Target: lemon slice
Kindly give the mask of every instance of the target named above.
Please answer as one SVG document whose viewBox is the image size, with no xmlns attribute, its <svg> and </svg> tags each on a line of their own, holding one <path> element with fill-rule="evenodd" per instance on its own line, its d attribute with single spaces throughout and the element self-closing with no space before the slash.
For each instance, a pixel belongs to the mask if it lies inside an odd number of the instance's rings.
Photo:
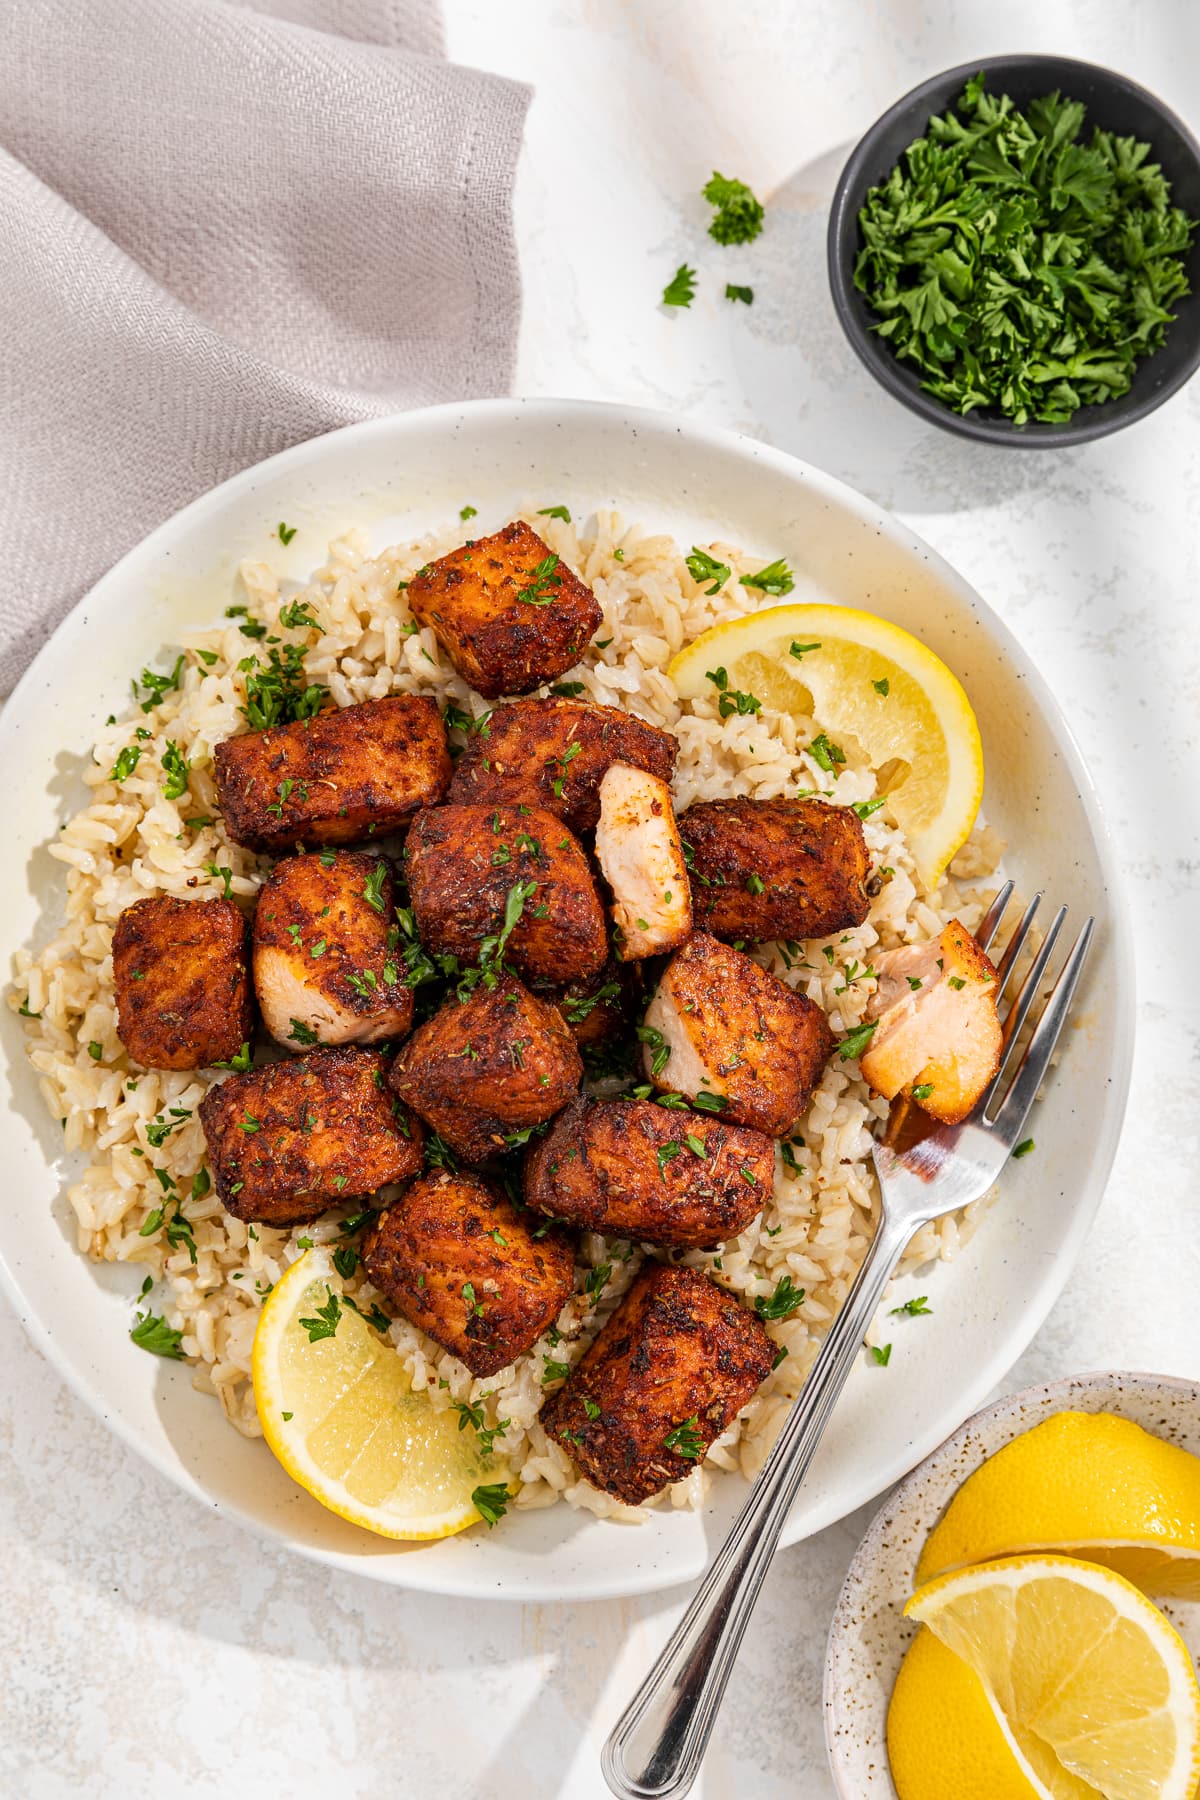
<svg viewBox="0 0 1200 1800">
<path fill-rule="evenodd" d="M 1059 1770 L 1111 1800 L 1191 1800 L 1200 1770 L 1200 1689 L 1187 1648 L 1164 1616 L 1129 1581 L 1103 1567 L 1057 1555 L 996 1561 L 944 1576 L 918 1590 L 904 1609 L 973 1669 L 1017 1745 L 1051 1794 L 1074 1797 L 1080 1789 L 1056 1785 Z"/>
<path fill-rule="evenodd" d="M 460 1430 L 456 1413 L 435 1410 L 423 1393 L 412 1390 L 399 1355 L 343 1299 L 343 1288 L 327 1247 L 317 1246 L 307 1251 L 276 1284 L 261 1312 L 254 1341 L 252 1369 L 257 1412 L 268 1444 L 293 1479 L 324 1506 L 350 1522 L 390 1538 L 439 1539 L 501 1512 L 511 1475 L 507 1463 L 482 1455 L 475 1429 Z M 315 1336 L 302 1322 L 315 1321 Z M 320 1335 L 332 1323 L 332 1335 Z"/>
<path fill-rule="evenodd" d="M 899 1800 L 1097 1800 L 1097 1790 L 1066 1772 L 1048 1748 L 1033 1741 L 1022 1748 L 993 1704 L 976 1673 L 926 1628 L 921 1629 L 905 1656 L 894 1685 L 887 1718 L 887 1745 L 892 1776 Z"/>
<path fill-rule="evenodd" d="M 1077 1556 L 1113 1569 L 1148 1592 L 1200 1599 L 1200 1458 L 1154 1436 L 1132 1422 L 1112 1415 L 1067 1411 L 1052 1416 L 998 1451 L 962 1485 L 927 1541 L 918 1564 L 917 1579 L 921 1584 L 944 1572 L 997 1557 L 1042 1550 Z"/>
<path fill-rule="evenodd" d="M 878 774 L 891 816 L 905 833 L 924 884 L 932 891 L 977 817 L 983 786 L 983 752 L 977 722 L 961 685 L 947 667 L 913 635 L 877 616 L 862 611 L 823 605 L 793 605 L 766 609 L 719 624 L 703 633 L 675 657 L 667 670 L 682 699 L 691 700 L 716 692 L 707 672 L 725 668 L 730 688 L 751 693 L 772 709 L 811 719 L 842 748 L 852 745 Z"/>
</svg>

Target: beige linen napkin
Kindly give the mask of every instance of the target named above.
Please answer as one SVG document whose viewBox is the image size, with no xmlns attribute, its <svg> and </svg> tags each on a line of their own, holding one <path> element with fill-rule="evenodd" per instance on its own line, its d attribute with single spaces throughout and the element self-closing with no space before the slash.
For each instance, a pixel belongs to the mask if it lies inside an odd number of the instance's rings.
<svg viewBox="0 0 1200 1800">
<path fill-rule="evenodd" d="M 351 421 L 446 399 L 502 393 L 509 384 L 520 296 L 511 225 L 511 189 L 528 95 L 525 87 L 442 61 L 440 14 L 428 0 L 0 0 L 0 691 L 6 691 L 63 612 L 116 558 L 171 512 L 235 471 L 291 443 Z"/>
</svg>

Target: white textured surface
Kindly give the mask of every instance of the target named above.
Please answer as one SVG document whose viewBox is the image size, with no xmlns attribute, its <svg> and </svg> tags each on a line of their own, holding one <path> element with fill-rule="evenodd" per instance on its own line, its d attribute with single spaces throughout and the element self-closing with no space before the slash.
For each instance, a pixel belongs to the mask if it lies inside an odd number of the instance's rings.
<svg viewBox="0 0 1200 1800">
<path fill-rule="evenodd" d="M 536 82 L 517 212 L 527 299 L 517 391 L 602 396 L 680 409 L 763 436 L 841 475 L 908 517 L 999 609 L 1042 663 L 1099 777 L 1125 858 L 1138 929 L 1139 1032 L 1131 1108 L 1112 1186 L 1083 1261 L 1047 1325 L 1005 1386 L 1108 1365 L 1198 1373 L 1200 1244 L 1194 1195 L 1200 1094 L 1200 999 L 1193 934 L 1200 855 L 1200 638 L 1194 622 L 1200 539 L 1200 386 L 1194 384 L 1139 427 L 1068 455 L 1004 453 L 965 445 L 912 419 L 872 385 L 838 335 L 824 280 L 824 211 L 830 184 L 852 139 L 897 95 L 924 75 L 973 56 L 1026 47 L 1115 64 L 1195 119 L 1200 16 L 1187 0 L 1130 8 L 1116 0 L 926 6 L 850 0 L 786 7 L 770 0 L 495 5 L 493 0 L 447 0 L 450 56 Z M 397 1595 L 279 1555 L 207 1516 L 136 1463 L 62 1388 L 3 1311 L 0 1504 L 6 1680 L 0 1685 L 0 1794 L 50 1800 L 86 1792 L 97 1800 L 230 1800 L 239 1795 L 599 1800 L 598 1743 L 677 1611 L 661 1600 L 516 1610 Z M 864 1516 L 780 1557 L 752 1628 L 702 1783 L 705 1800 L 828 1800 L 819 1704 L 826 1625 Z M 767 233 L 749 250 L 722 250 L 706 238 L 698 189 L 714 166 L 748 180 L 771 201 Z M 702 294 L 690 313 L 666 317 L 655 304 L 663 283 L 682 259 L 701 268 Z M 728 278 L 756 287 L 750 310 L 720 300 Z"/>
</svg>

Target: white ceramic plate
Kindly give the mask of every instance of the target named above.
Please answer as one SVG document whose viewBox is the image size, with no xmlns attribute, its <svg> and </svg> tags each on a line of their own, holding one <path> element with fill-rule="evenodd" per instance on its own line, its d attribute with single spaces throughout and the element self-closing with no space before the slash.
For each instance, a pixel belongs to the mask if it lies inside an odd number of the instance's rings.
<svg viewBox="0 0 1200 1800">
<path fill-rule="evenodd" d="M 914 1570 L 928 1533 L 961 1483 L 997 1450 L 1053 1413 L 1068 1410 L 1113 1413 L 1200 1455 L 1200 1384 L 1172 1377 L 1128 1372 L 1100 1372 L 1033 1387 L 994 1403 L 969 1420 L 892 1494 L 872 1523 L 847 1574 L 831 1627 L 824 1685 L 825 1736 L 835 1787 L 844 1800 L 898 1800 L 886 1756 L 886 1715 L 894 1680 L 916 1629 L 902 1618 L 902 1609 L 913 1591 Z M 1169 1601 L 1163 1606 L 1195 1656 L 1200 1652 L 1200 1604 Z"/>
<path fill-rule="evenodd" d="M 1064 1056 L 1036 1116 L 1037 1153 L 1007 1171 L 1002 1199 L 961 1259 L 929 1280 L 937 1315 L 909 1335 L 888 1369 L 857 1369 L 785 1535 L 793 1543 L 883 1491 L 952 1430 L 999 1380 L 1044 1319 L 1080 1250 L 1111 1166 L 1125 1101 L 1133 1031 L 1132 956 L 1110 848 L 1090 781 L 1051 695 L 1015 642 L 977 594 L 909 530 L 844 485 L 761 443 L 655 414 L 579 402 L 503 401 L 445 407 L 364 424 L 296 447 L 231 480 L 160 527 L 98 584 L 45 647 L 0 718 L 0 779 L 6 798 L 5 856 L 0 861 L 0 913 L 13 946 L 44 936 L 61 907 L 63 871 L 43 847 L 85 797 L 79 774 L 98 723 L 127 702 L 130 675 L 167 649 L 183 628 L 218 617 L 243 556 L 271 557 L 297 577 L 314 564 L 327 536 L 350 523 L 365 527 L 377 547 L 456 519 L 463 503 L 478 507 L 480 528 L 502 523 L 520 502 L 569 504 L 577 517 L 602 504 L 672 532 L 684 545 L 724 537 L 768 557 L 787 556 L 797 573 L 796 600 L 831 600 L 880 612 L 920 635 L 960 676 L 980 718 L 987 763 L 986 811 L 1010 841 L 1010 867 L 1021 883 L 1098 916 L 1100 937 Z M 6 1008 L 0 1021 L 13 1072 L 0 1137 L 8 1200 L 0 1213 L 0 1276 L 33 1337 L 80 1395 L 141 1454 L 189 1493 L 308 1555 L 391 1583 L 443 1592 L 535 1599 L 620 1595 L 666 1587 L 698 1574 L 745 1493 L 738 1479 L 718 1479 L 704 1516 L 664 1513 L 640 1528 L 599 1523 L 564 1506 L 509 1518 L 491 1534 L 476 1530 L 431 1546 L 400 1547 L 339 1522 L 294 1486 L 261 1443 L 239 1439 L 213 1402 L 191 1390 L 189 1371 L 140 1354 L 127 1340 L 134 1271 L 90 1264 L 74 1251 L 64 1192 L 70 1176 L 23 1055 L 20 1023 Z M 286 552 L 273 536 L 280 518 L 300 528 Z"/>
</svg>

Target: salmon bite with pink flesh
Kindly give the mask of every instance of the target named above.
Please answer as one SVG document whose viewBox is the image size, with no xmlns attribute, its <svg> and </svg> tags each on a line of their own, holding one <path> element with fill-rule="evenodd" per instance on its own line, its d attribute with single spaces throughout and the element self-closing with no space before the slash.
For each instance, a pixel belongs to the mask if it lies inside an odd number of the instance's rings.
<svg viewBox="0 0 1200 1800">
<path fill-rule="evenodd" d="M 932 1117 L 949 1124 L 959 1123 L 973 1108 L 999 1068 L 1002 1034 L 998 1015 L 997 970 L 958 920 L 951 920 L 936 940 L 876 955 L 879 984 L 867 1007 L 866 1019 L 876 1025 L 868 1047 L 859 1058 L 863 1076 L 882 1097 L 891 1100 L 903 1091 Z"/>
<path fill-rule="evenodd" d="M 835 1042 L 822 1007 L 790 988 L 743 953 L 704 933 L 696 933 L 668 964 L 645 1015 L 642 1031 L 646 1072 L 660 1091 L 682 1093 L 700 1108 L 718 1112 L 729 1122 L 750 1126 L 775 1137 L 785 1136 L 808 1103 Z"/>
<path fill-rule="evenodd" d="M 649 772 L 618 762 L 607 771 L 599 785 L 600 815 L 595 837 L 596 856 L 613 897 L 612 915 L 617 929 L 616 954 L 621 961 L 632 961 L 669 951 L 686 940 L 692 930 L 692 906 L 687 867 L 667 783 Z"/>
<path fill-rule="evenodd" d="M 413 989 L 403 980 L 404 966 L 398 950 L 398 928 L 392 923 L 396 887 L 390 863 L 379 855 L 329 852 L 288 858 L 278 862 L 261 890 L 255 913 L 253 963 L 255 987 L 264 1024 L 277 1042 L 292 1050 L 320 1044 L 366 1043 L 407 1035 L 414 1013 Z"/>
</svg>

